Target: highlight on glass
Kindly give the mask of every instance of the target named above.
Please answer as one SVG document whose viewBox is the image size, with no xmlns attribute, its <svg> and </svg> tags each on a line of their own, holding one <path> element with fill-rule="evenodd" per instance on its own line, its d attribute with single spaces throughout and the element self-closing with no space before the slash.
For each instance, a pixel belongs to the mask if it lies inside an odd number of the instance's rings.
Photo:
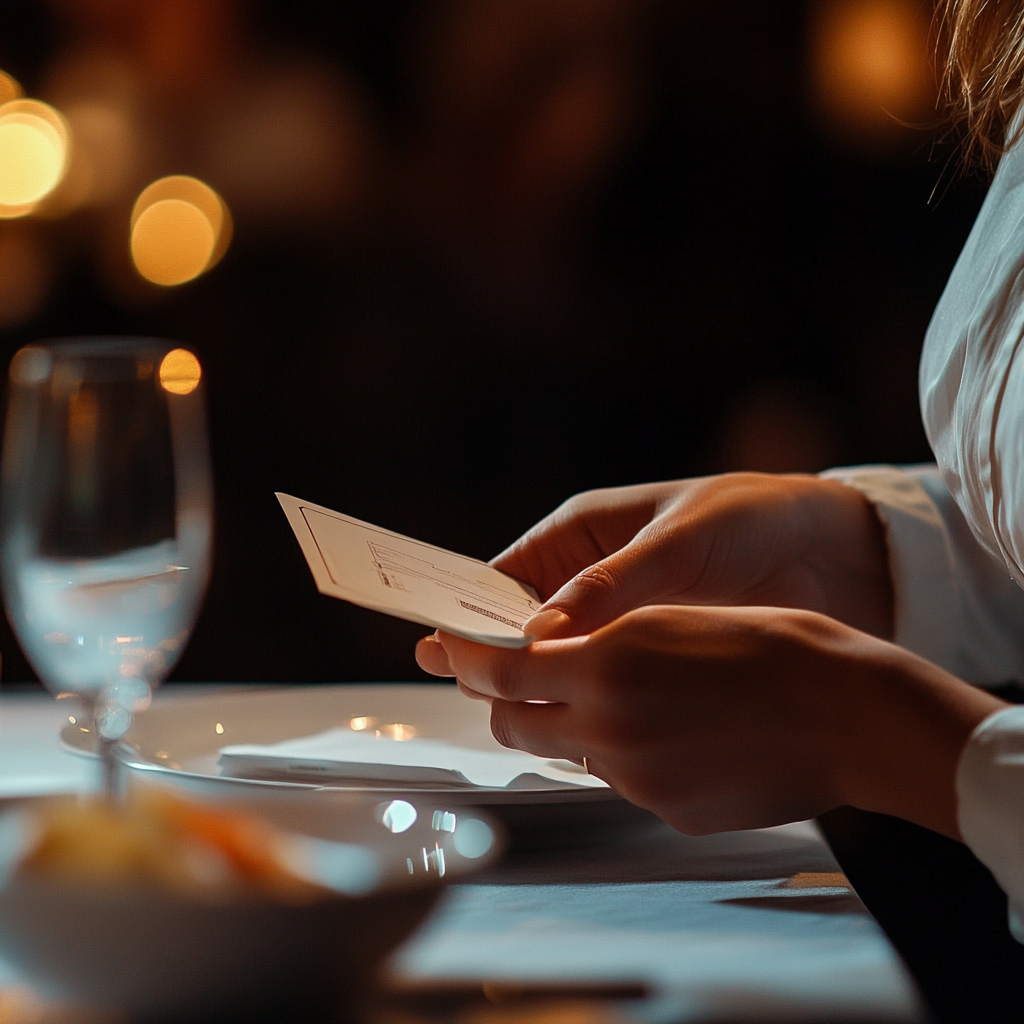
<svg viewBox="0 0 1024 1024">
<path fill-rule="evenodd" d="M 159 383 L 164 390 L 175 395 L 189 395 L 199 386 L 202 374 L 201 365 L 194 354 L 184 348 L 176 348 L 167 353 L 161 361 L 158 372 Z"/>
</svg>

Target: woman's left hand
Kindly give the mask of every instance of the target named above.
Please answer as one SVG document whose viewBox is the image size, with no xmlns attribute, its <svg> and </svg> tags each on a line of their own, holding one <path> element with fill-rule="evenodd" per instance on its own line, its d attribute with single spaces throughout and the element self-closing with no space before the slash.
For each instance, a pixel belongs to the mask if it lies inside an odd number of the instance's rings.
<svg viewBox="0 0 1024 1024">
<path fill-rule="evenodd" d="M 636 609 L 588 636 L 536 642 L 521 651 L 487 647 L 445 634 L 439 636 L 461 687 L 470 695 L 490 700 L 492 732 L 501 743 L 543 756 L 583 762 L 627 799 L 658 814 L 677 829 L 692 834 L 761 827 L 809 818 L 841 804 L 894 814 L 957 838 L 955 778 L 959 757 L 974 727 L 1004 704 L 911 653 L 815 613 L 772 608 L 712 608 L 655 606 Z"/>
</svg>

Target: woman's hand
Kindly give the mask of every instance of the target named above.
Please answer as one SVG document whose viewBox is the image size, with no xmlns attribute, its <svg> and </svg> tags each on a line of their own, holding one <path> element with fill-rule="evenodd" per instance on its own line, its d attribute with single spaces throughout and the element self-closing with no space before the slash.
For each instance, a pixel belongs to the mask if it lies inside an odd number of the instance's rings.
<svg viewBox="0 0 1024 1024">
<path fill-rule="evenodd" d="M 756 607 L 735 609 L 654 606 L 632 611 L 589 636 L 541 641 L 524 650 L 493 649 L 441 633 L 439 640 L 464 691 L 491 701 L 491 729 L 501 743 L 543 756 L 581 761 L 627 799 L 658 814 L 676 828 L 692 834 L 766 826 L 809 818 L 842 803 L 893 814 L 957 837 L 955 777 L 959 756 L 974 727 L 1003 703 L 900 648 L 813 613 Z"/>
<path fill-rule="evenodd" d="M 494 560 L 496 567 L 533 586 L 547 603 L 526 625 L 526 633 L 545 639 L 589 634 L 632 609 L 651 604 L 723 605 L 768 605 L 817 611 L 872 634 L 888 638 L 892 631 L 892 594 L 886 547 L 881 525 L 870 503 L 857 491 L 841 483 L 808 476 L 741 473 L 690 480 L 588 492 L 570 499 Z M 443 676 L 452 672 L 437 638 L 428 637 L 417 647 L 417 658 L 423 669 Z"/>
</svg>

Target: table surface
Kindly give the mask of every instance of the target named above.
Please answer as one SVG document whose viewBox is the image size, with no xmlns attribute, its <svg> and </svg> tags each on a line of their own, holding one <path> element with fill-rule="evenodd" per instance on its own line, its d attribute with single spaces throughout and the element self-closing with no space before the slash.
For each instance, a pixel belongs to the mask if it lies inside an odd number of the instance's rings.
<svg viewBox="0 0 1024 1024">
<path fill-rule="evenodd" d="M 649 993 L 644 997 L 608 1002 L 598 1020 L 675 1021 L 717 1019 L 837 1019 L 911 1021 L 926 1019 L 912 981 L 882 931 L 838 873 L 840 869 L 814 823 L 803 823 L 773 829 L 695 838 L 663 828 L 601 847 L 516 854 L 469 883 L 451 886 L 434 916 L 397 952 L 388 969 L 396 991 L 475 992 Z M 92 789 L 97 781 L 96 763 L 61 749 L 57 733 L 76 709 L 39 692 L 4 692 L 0 694 L 0 798 Z M 210 692 L 210 685 L 184 684 L 165 688 L 157 700 L 174 700 Z M 0 961 L 0 989 L 19 984 L 14 972 Z"/>
</svg>

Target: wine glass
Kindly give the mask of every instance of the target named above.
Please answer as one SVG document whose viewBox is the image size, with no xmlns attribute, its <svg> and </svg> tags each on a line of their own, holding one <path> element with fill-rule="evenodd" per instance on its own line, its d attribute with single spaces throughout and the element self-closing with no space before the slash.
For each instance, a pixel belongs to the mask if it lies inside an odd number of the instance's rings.
<svg viewBox="0 0 1024 1024">
<path fill-rule="evenodd" d="M 2 586 L 8 617 L 25 653 L 46 687 L 56 693 L 77 695 L 91 719 L 100 745 L 105 792 L 112 798 L 119 790 L 116 745 L 130 726 L 133 714 L 148 707 L 152 689 L 166 677 L 186 645 L 207 585 L 212 542 L 212 480 L 207 440 L 201 365 L 192 353 L 151 338 L 60 340 L 24 347 L 16 354 L 9 368 L 9 397 L 2 462 Z"/>
</svg>

